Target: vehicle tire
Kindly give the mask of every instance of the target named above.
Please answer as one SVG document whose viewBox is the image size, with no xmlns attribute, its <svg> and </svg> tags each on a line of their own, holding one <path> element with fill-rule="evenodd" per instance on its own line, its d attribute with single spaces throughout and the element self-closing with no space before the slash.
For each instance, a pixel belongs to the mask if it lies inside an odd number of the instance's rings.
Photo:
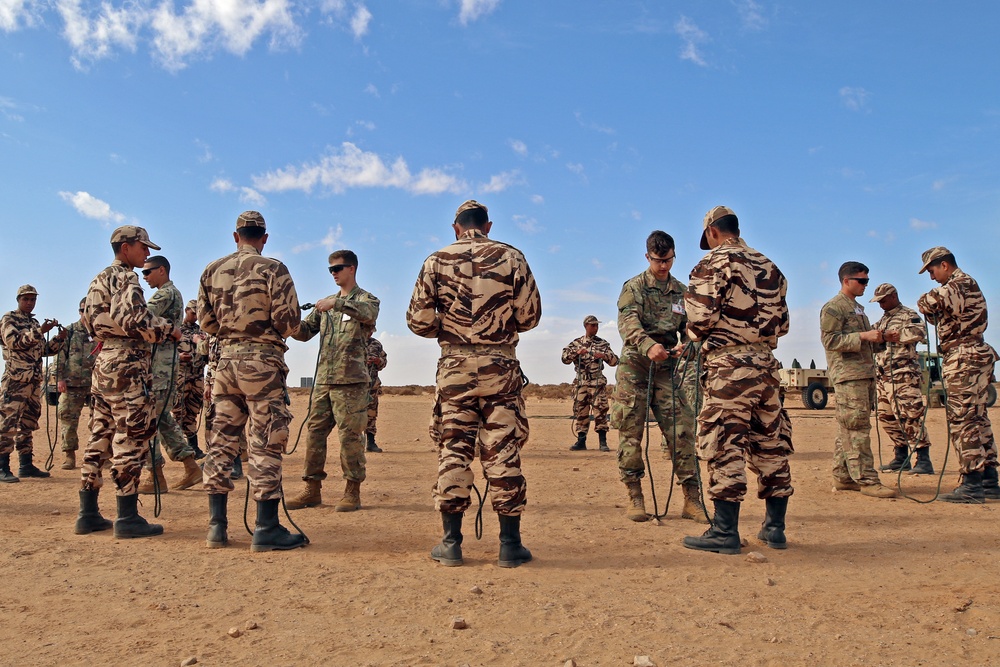
<svg viewBox="0 0 1000 667">
<path fill-rule="evenodd" d="M 828 389 L 820 382 L 814 382 L 809 384 L 806 388 L 802 390 L 802 401 L 805 407 L 809 409 L 821 410 L 825 408 L 828 402 Z"/>
<path fill-rule="evenodd" d="M 987 388 L 987 407 L 993 407 L 997 400 L 997 392 L 996 385 L 990 383 Z"/>
</svg>

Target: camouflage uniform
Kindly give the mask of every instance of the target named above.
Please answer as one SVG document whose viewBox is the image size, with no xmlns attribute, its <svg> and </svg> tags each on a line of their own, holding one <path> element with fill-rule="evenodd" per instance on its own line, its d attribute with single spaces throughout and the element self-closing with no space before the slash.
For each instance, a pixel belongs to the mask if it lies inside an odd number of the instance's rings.
<svg viewBox="0 0 1000 667">
<path fill-rule="evenodd" d="M 687 366 L 674 358 L 655 363 L 651 401 L 647 407 L 650 365 L 654 364 L 646 354 L 657 342 L 669 350 L 687 339 L 685 329 L 687 318 L 684 306 L 684 285 L 671 275 L 667 281 L 658 281 L 649 269 L 624 283 L 618 302 L 618 327 L 624 343 L 616 375 L 616 387 L 612 399 L 610 421 L 612 427 L 619 430 L 618 462 L 621 480 L 628 485 L 642 479 L 645 473 L 642 455 L 642 439 L 650 408 L 668 445 L 672 443 L 675 478 L 678 484 L 696 483 L 696 461 L 694 443 L 694 414 L 687 386 L 693 386 L 695 379 Z"/>
<path fill-rule="evenodd" d="M 893 442 L 895 448 L 920 449 L 931 446 L 924 425 L 925 406 L 921 390 L 921 371 L 916 345 L 926 342 L 926 333 L 920 314 L 902 304 L 884 313 L 873 328 L 884 333 L 888 331 L 899 332 L 901 340 L 897 343 L 885 343 L 879 346 L 874 356 L 877 397 L 877 419 Z M 872 302 L 879 300 L 877 293 Z"/>
<path fill-rule="evenodd" d="M 177 398 L 173 411 L 173 416 L 181 428 L 185 437 L 189 440 L 197 436 L 199 428 L 199 419 L 204 404 L 205 382 L 204 378 L 207 356 L 199 350 L 194 338 L 203 334 L 198 323 L 189 324 L 181 323 L 182 339 L 177 345 L 178 359 L 177 382 L 176 386 Z M 192 355 L 190 361 L 184 361 L 180 356 L 185 353 Z M 189 306 L 196 310 L 196 301 L 189 301 Z"/>
<path fill-rule="evenodd" d="M 56 359 L 56 380 L 65 382 L 67 390 L 60 394 L 58 408 L 61 427 L 62 452 L 75 451 L 79 448 L 78 432 L 80 416 L 84 405 L 90 402 L 92 371 L 95 363 L 97 342 L 92 339 L 81 322 L 74 322 L 66 328 L 67 337 Z"/>
<path fill-rule="evenodd" d="M 226 494 L 233 490 L 231 475 L 234 456 L 238 455 L 244 426 L 248 423 L 249 477 L 255 501 L 268 501 L 282 498 L 281 479 L 282 454 L 288 439 L 291 414 L 287 406 L 285 339 L 297 331 L 300 323 L 299 303 L 291 276 L 283 263 L 260 255 L 254 247 L 241 243 L 237 252 L 214 261 L 207 266 L 199 280 L 198 317 L 204 331 L 218 337 L 219 359 L 212 375 L 211 425 L 206 434 L 208 448 L 203 468 L 205 487 L 209 494 Z"/>
<path fill-rule="evenodd" d="M 366 361 L 370 379 L 369 390 L 370 399 L 367 409 L 367 424 L 366 433 L 374 436 L 377 432 L 377 420 L 379 408 L 379 397 L 382 393 L 382 384 L 378 374 L 387 366 L 387 356 L 380 341 L 373 337 L 369 337 L 367 342 Z"/>
<path fill-rule="evenodd" d="M 873 345 L 860 339 L 859 333 L 871 330 L 871 325 L 862 305 L 841 292 L 823 306 L 820 317 L 821 339 L 826 352 L 829 376 L 834 385 L 837 418 L 839 430 L 835 445 L 833 474 L 835 481 L 842 484 L 879 485 L 880 481 L 874 467 L 874 459 L 870 444 L 871 413 L 875 399 Z"/>
<path fill-rule="evenodd" d="M 980 472 L 997 466 L 997 450 L 986 406 L 988 385 L 991 381 L 994 365 L 1000 356 L 983 338 L 988 324 L 988 314 L 986 300 L 976 280 L 957 267 L 947 282 L 920 297 L 918 307 L 937 328 L 943 359 L 942 373 L 947 396 L 947 414 L 952 441 L 959 455 L 960 473 Z"/>
<path fill-rule="evenodd" d="M 587 433 L 592 411 L 594 416 L 594 428 L 596 432 L 607 432 L 609 425 L 608 413 L 609 407 L 606 389 L 607 380 L 603 372 L 605 363 L 613 367 L 618 365 L 619 357 L 612 351 L 609 343 L 598 336 L 590 336 L 584 335 L 574 340 L 562 350 L 561 359 L 563 364 L 573 364 L 575 368 L 573 413 L 574 417 L 574 433 Z M 604 359 L 598 358 L 594 354 L 601 354 Z M 580 356 L 581 349 L 586 351 Z"/>
<path fill-rule="evenodd" d="M 157 432 L 159 437 L 153 440 L 151 459 L 145 463 L 147 468 L 152 468 L 152 460 L 162 464 L 162 455 L 159 449 L 159 441 L 162 440 L 167 456 L 173 461 L 181 461 L 193 457 L 194 453 L 173 415 L 173 411 L 177 398 L 176 390 L 178 375 L 178 344 L 171 339 L 156 345 L 153 350 L 151 366 L 152 387 L 155 414 L 158 420 Z M 181 294 L 172 281 L 168 280 L 160 286 L 151 298 L 148 307 L 152 314 L 169 321 L 173 327 L 180 327 L 184 312 L 184 302 Z"/>
<path fill-rule="evenodd" d="M 480 456 L 494 510 L 502 516 L 519 517 L 526 505 L 526 483 L 521 471 L 520 450 L 527 441 L 529 429 L 522 392 L 523 376 L 515 352 L 519 332 L 528 331 L 538 325 L 541 314 L 541 298 L 524 254 L 509 245 L 489 239 L 484 232 L 476 228 L 463 230 L 455 242 L 427 257 L 418 276 L 406 316 L 409 329 L 419 336 L 437 339 L 442 349 L 437 368 L 435 414 L 440 414 L 439 469 L 434 494 L 436 509 L 442 513 L 461 514 L 469 507 L 473 476 L 470 467 L 479 440 Z"/>
<path fill-rule="evenodd" d="M 38 429 L 41 407 L 42 357 L 56 355 L 63 344 L 63 340 L 55 339 L 46 341 L 38 322 L 32 315 L 16 310 L 4 314 L 0 321 L 0 339 L 5 366 L 0 383 L 2 398 L 0 406 L 0 456 L 8 456 L 16 448 L 19 454 L 31 455 L 33 449 L 33 432 Z"/>
<path fill-rule="evenodd" d="M 328 438 L 334 426 L 338 427 L 341 465 L 344 479 L 359 482 L 366 479 L 365 444 L 362 435 L 366 426 L 370 379 L 366 363 L 366 341 L 374 329 L 380 303 L 376 297 L 355 285 L 346 297 L 338 294 L 327 298 L 336 302 L 331 310 L 322 313 L 314 309 L 303 321 L 294 338 L 305 342 L 320 333 L 320 351 L 310 413 L 307 418 L 307 441 L 303 479 L 323 481 L 327 476 L 325 469 Z"/>
</svg>

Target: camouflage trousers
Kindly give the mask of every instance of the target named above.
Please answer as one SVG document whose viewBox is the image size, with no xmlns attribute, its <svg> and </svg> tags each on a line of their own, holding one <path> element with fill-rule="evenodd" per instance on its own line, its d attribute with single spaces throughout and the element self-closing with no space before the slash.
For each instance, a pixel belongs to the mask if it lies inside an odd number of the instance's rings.
<svg viewBox="0 0 1000 667">
<path fill-rule="evenodd" d="M 60 435 L 62 442 L 62 451 L 76 451 L 79 447 L 78 429 L 83 407 L 89 403 L 91 394 L 90 388 L 67 387 L 66 391 L 60 394 L 58 406 L 60 427 Z"/>
<path fill-rule="evenodd" d="M 920 387 L 921 379 L 919 373 L 896 371 L 876 377 L 877 403 L 877 421 L 889 436 L 894 447 L 917 449 L 929 447 L 930 443 L 924 424 L 924 402 Z"/>
<path fill-rule="evenodd" d="M 364 431 L 366 425 L 369 387 L 367 383 L 336 384 L 317 384 L 313 391 L 312 406 L 306 421 L 307 439 L 303 480 L 326 480 L 325 466 L 327 455 L 327 442 L 333 427 L 337 426 L 340 445 L 340 460 L 344 480 L 363 482 L 366 478 L 366 465 Z"/>
<path fill-rule="evenodd" d="M 708 461 L 709 483 L 708 494 L 711 499 L 742 503 L 747 491 L 746 466 L 757 475 L 757 496 L 762 499 L 787 497 L 793 494 L 788 456 L 793 452 L 791 422 L 780 402 L 778 364 L 771 353 L 758 352 L 750 354 L 724 355 L 707 362 L 703 368 L 703 402 L 698 418 L 697 449 L 699 458 Z"/>
<path fill-rule="evenodd" d="M 529 430 L 522 390 L 522 376 L 518 359 L 498 354 L 449 354 L 440 358 L 437 367 L 435 416 L 439 416 L 439 454 L 438 477 L 433 493 L 436 509 L 441 512 L 461 513 L 470 507 L 474 476 L 471 467 L 478 446 L 480 459 L 493 509 L 500 515 L 516 516 L 522 513 L 526 504 L 526 483 L 521 470 L 520 452 L 528 438 Z"/>
<path fill-rule="evenodd" d="M 173 416 L 186 438 L 197 435 L 199 427 L 199 418 L 203 409 L 205 384 L 203 375 L 182 375 L 178 381 L 176 390 L 177 398 L 172 411 Z"/>
<path fill-rule="evenodd" d="M 875 389 L 873 380 L 853 380 L 835 384 L 836 414 L 838 425 L 838 434 L 835 444 L 833 476 L 836 481 L 847 483 L 853 480 L 861 485 L 870 485 L 879 483 L 879 478 L 875 470 L 870 438 L 871 428 L 871 414 L 873 406 Z"/>
<path fill-rule="evenodd" d="M 282 352 L 271 345 L 244 343 L 238 345 L 224 346 L 217 364 L 212 392 L 213 413 L 211 428 L 206 432 L 207 450 L 203 468 L 203 481 L 208 494 L 230 493 L 234 488 L 231 478 L 233 459 L 239 455 L 245 426 L 248 451 L 247 474 L 254 500 L 261 501 L 282 498 L 282 455 L 288 440 L 291 414 L 286 404 L 286 377 L 288 372 Z"/>
<path fill-rule="evenodd" d="M 158 418 L 157 435 L 153 440 L 151 446 L 151 457 L 145 464 L 146 469 L 151 469 L 153 461 L 162 464 L 161 441 L 168 457 L 171 461 L 182 461 L 195 455 L 171 410 L 176 400 L 176 394 L 167 387 L 157 387 L 154 391 L 154 406 L 155 414 Z"/>
<path fill-rule="evenodd" d="M 18 452 L 31 453 L 33 448 L 33 432 L 38 429 L 41 412 L 41 373 L 33 367 L 14 366 L 12 362 L 5 370 L 0 385 L 0 397 L 3 401 L 0 405 L 0 455 L 9 455 L 15 448 Z"/>
<path fill-rule="evenodd" d="M 609 430 L 609 420 L 608 416 L 609 405 L 605 384 L 593 385 L 578 384 L 575 386 L 573 407 L 574 427 L 574 432 L 579 434 L 588 432 L 591 413 L 593 411 L 595 431 L 600 432 Z"/>
<path fill-rule="evenodd" d="M 204 416 L 205 443 L 210 439 L 210 433 L 213 427 L 215 414 L 215 407 L 211 397 L 212 396 L 213 382 L 206 379 L 205 384 L 205 396 L 203 416 Z M 246 429 L 240 430 L 239 439 L 240 452 L 245 459 L 247 450 Z"/>
<path fill-rule="evenodd" d="M 382 392 L 381 383 L 373 385 L 369 388 L 370 399 L 367 408 L 367 425 L 365 429 L 365 433 L 375 435 L 377 432 L 377 420 L 379 408 L 379 398 Z"/>
<path fill-rule="evenodd" d="M 92 408 L 89 438 L 81 466 L 82 488 L 86 490 L 99 489 L 103 484 L 102 469 L 107 461 L 111 459 L 111 476 L 117 488 L 117 496 L 137 495 L 142 466 L 148 455 L 149 442 L 156 432 L 156 418 L 153 401 L 147 390 L 150 377 L 150 348 L 141 344 L 130 346 L 106 342 L 96 358 L 92 376 Z"/>
<path fill-rule="evenodd" d="M 986 405 L 987 393 L 997 355 L 988 344 L 974 345 L 962 345 L 945 353 L 942 367 L 944 384 L 947 394 L 947 416 L 952 442 L 959 457 L 960 473 L 965 473 L 984 470 L 985 466 L 995 467 L 997 463 L 997 450 Z"/>
<path fill-rule="evenodd" d="M 621 480 L 626 483 L 640 480 L 646 474 L 642 454 L 642 443 L 650 409 L 663 435 L 664 451 L 672 458 L 677 484 L 696 481 L 696 459 L 693 433 L 695 417 L 689 398 L 690 394 L 683 385 L 694 380 L 683 373 L 674 373 L 679 364 L 673 359 L 656 363 L 652 380 L 652 398 L 647 407 L 647 392 L 649 388 L 649 369 L 652 362 L 635 348 L 625 347 L 616 371 L 616 388 L 611 400 L 610 426 L 619 430 L 618 464 Z"/>
</svg>

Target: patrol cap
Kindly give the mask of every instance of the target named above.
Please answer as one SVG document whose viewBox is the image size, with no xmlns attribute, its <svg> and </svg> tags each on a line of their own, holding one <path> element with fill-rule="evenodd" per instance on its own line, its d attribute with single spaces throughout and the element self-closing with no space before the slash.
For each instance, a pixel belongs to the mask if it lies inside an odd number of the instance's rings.
<svg viewBox="0 0 1000 667">
<path fill-rule="evenodd" d="M 186 309 L 189 309 L 194 311 L 197 312 L 197 300 L 193 299 L 188 301 L 186 305 Z"/>
<path fill-rule="evenodd" d="M 897 292 L 896 288 L 891 283 L 882 283 L 875 289 L 873 297 L 869 301 L 873 303 L 881 301 L 884 298 L 892 294 L 896 294 Z"/>
<path fill-rule="evenodd" d="M 725 217 L 730 216 L 737 217 L 733 210 L 725 206 L 716 206 L 709 211 L 705 216 L 703 222 L 703 233 L 701 237 L 700 246 L 701 250 L 709 250 L 710 248 L 708 244 L 706 234 L 709 226 Z"/>
<path fill-rule="evenodd" d="M 151 242 L 147 232 L 143 227 L 128 225 L 119 227 L 112 232 L 111 239 L 111 243 L 125 243 L 138 241 L 149 248 L 156 250 L 161 250 L 161 247 Z"/>
<path fill-rule="evenodd" d="M 593 324 L 601 324 L 595 315 L 589 315 L 584 318 L 583 323 L 584 325 Z"/>
<path fill-rule="evenodd" d="M 263 215 L 257 211 L 249 210 L 239 214 L 236 223 L 236 229 L 252 227 L 257 227 L 262 229 L 266 229 L 266 225 Z"/>
<path fill-rule="evenodd" d="M 37 290 L 30 284 L 26 284 L 19 287 L 17 291 L 17 298 L 26 295 L 33 295 L 37 296 L 38 294 Z"/>
<path fill-rule="evenodd" d="M 457 209 L 455 217 L 455 222 L 461 226 L 482 225 L 489 222 L 488 208 L 484 205 L 475 200 L 467 200 Z"/>
<path fill-rule="evenodd" d="M 929 267 L 933 263 L 939 260 L 947 255 L 952 254 L 946 247 L 938 246 L 939 247 L 934 247 L 922 253 L 922 260 L 923 264 L 918 274 L 924 273 Z"/>
</svg>

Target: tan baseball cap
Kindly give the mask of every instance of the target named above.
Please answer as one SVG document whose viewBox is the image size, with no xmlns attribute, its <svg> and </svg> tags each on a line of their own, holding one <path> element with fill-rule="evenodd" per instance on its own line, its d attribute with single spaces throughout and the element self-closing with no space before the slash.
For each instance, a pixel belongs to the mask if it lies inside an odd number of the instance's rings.
<svg viewBox="0 0 1000 667">
<path fill-rule="evenodd" d="M 934 247 L 922 253 L 922 260 L 923 264 L 918 274 L 924 273 L 929 267 L 933 263 L 947 255 L 952 254 L 946 247 L 938 246 L 939 247 Z"/>
<path fill-rule="evenodd" d="M 706 235 L 708 227 L 715 222 L 727 216 L 737 217 L 733 210 L 725 206 L 716 206 L 709 211 L 705 216 L 703 222 L 703 233 L 701 237 L 700 246 L 701 250 L 710 250 L 707 240 Z"/>
<path fill-rule="evenodd" d="M 186 305 L 186 309 L 190 309 L 196 312 L 197 312 L 197 300 L 192 299 L 188 301 Z"/>
<path fill-rule="evenodd" d="M 37 290 L 30 284 L 26 284 L 19 287 L 17 291 L 17 298 L 26 295 L 33 295 L 37 296 L 38 294 Z"/>
<path fill-rule="evenodd" d="M 266 229 L 266 225 L 264 217 L 258 211 L 248 210 L 239 215 L 236 222 L 236 229 L 251 227 L 256 227 Z"/>
<path fill-rule="evenodd" d="M 869 301 L 873 303 L 880 301 L 891 294 L 897 293 L 896 289 L 892 284 L 886 283 L 882 283 L 875 289 L 873 297 Z"/>
<path fill-rule="evenodd" d="M 457 210 L 455 216 L 455 222 L 460 224 L 469 222 L 481 225 L 489 221 L 488 208 L 484 205 L 475 200 L 466 200 Z"/>
<path fill-rule="evenodd" d="M 149 248 L 156 250 L 161 250 L 161 247 L 151 242 L 147 232 L 143 227 L 128 225 L 119 227 L 113 231 L 111 238 L 111 243 L 130 242 L 139 241 Z"/>
</svg>

